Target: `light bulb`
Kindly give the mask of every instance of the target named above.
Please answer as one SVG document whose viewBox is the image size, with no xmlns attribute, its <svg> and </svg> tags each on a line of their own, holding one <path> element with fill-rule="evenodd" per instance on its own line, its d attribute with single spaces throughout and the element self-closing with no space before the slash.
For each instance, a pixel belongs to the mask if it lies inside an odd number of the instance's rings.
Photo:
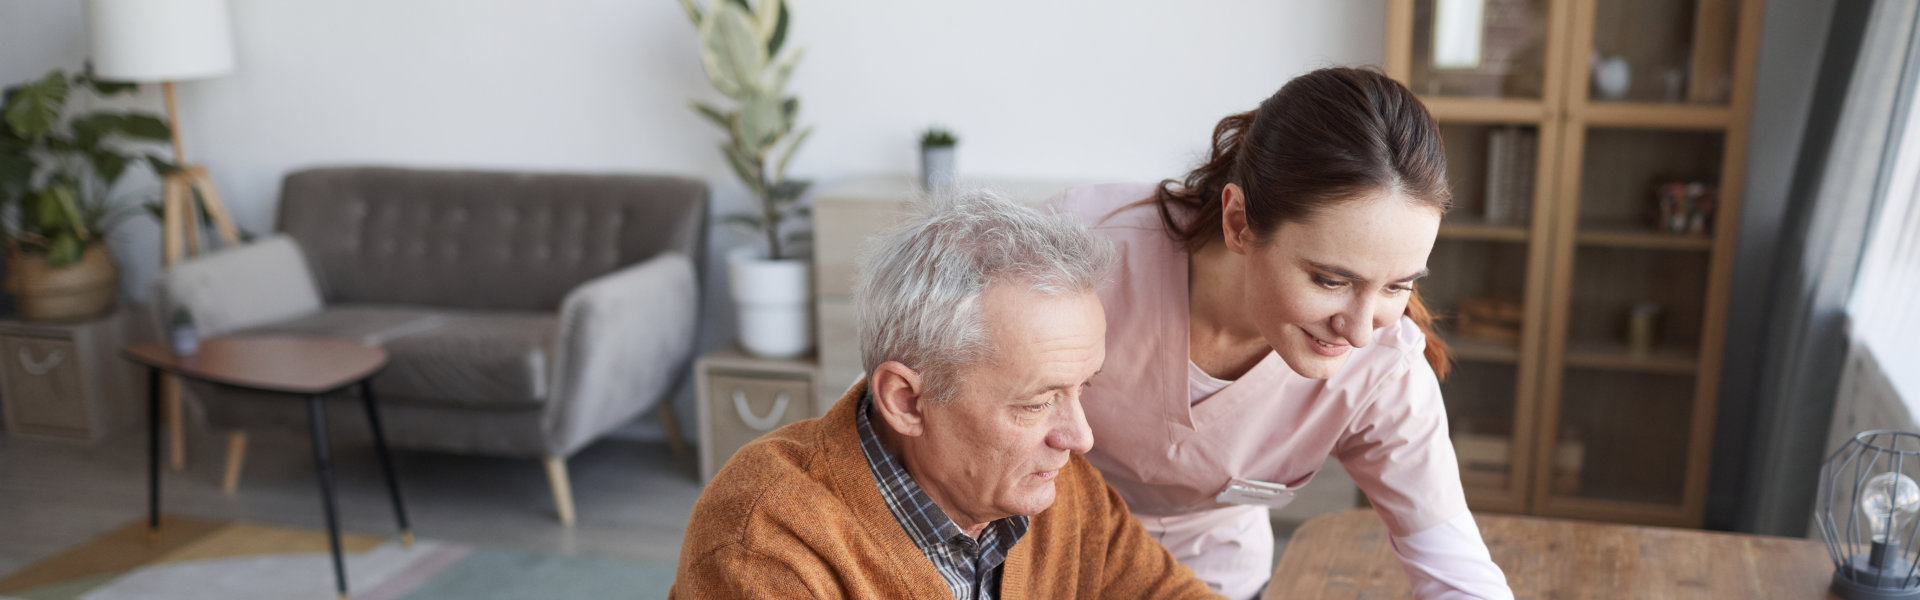
<svg viewBox="0 0 1920 600">
<path fill-rule="evenodd" d="M 1865 483 L 1860 496 L 1859 505 L 1872 532 L 1872 541 L 1879 543 L 1888 542 L 1888 532 L 1908 531 L 1909 525 L 1920 509 L 1920 486 L 1912 479 L 1898 472 L 1887 472 L 1872 477 Z"/>
</svg>

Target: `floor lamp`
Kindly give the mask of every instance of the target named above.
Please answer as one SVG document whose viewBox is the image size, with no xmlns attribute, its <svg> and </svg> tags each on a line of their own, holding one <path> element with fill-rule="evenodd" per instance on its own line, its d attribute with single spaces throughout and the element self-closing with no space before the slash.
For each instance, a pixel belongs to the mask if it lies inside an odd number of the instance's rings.
<svg viewBox="0 0 1920 600">
<path fill-rule="evenodd" d="M 226 0 L 87 0 L 86 7 L 92 63 L 96 77 L 103 80 L 142 83 L 161 82 L 172 136 L 173 161 L 180 169 L 163 175 L 163 265 L 170 266 L 184 257 L 201 252 L 199 211 L 203 208 L 225 245 L 237 245 L 241 238 L 205 167 L 188 164 L 183 151 L 174 86 L 177 81 L 212 78 L 232 71 L 234 60 Z M 185 467 L 184 422 L 179 382 L 170 377 L 165 380 L 163 395 L 169 422 L 171 464 L 176 471 Z M 245 437 L 230 438 L 230 460 L 237 456 L 232 445 L 244 448 Z"/>
</svg>

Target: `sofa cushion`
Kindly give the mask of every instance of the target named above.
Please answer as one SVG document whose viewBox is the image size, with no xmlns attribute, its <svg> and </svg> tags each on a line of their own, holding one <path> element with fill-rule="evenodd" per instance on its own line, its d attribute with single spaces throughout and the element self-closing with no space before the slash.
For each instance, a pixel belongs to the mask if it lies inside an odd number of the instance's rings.
<svg viewBox="0 0 1920 600">
<path fill-rule="evenodd" d="M 301 335 L 356 340 L 383 347 L 389 354 L 388 366 L 373 378 L 374 391 L 383 404 L 432 404 L 482 408 L 517 409 L 541 405 L 547 399 L 549 363 L 557 335 L 558 315 L 546 312 L 457 310 L 422 307 L 370 305 L 338 305 L 309 316 L 241 332 L 262 335 Z"/>
</svg>

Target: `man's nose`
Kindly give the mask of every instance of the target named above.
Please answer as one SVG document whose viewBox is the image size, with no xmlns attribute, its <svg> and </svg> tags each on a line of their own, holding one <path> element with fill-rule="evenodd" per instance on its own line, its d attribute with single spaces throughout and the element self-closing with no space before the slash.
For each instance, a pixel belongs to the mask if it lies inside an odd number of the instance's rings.
<svg viewBox="0 0 1920 600">
<path fill-rule="evenodd" d="M 1089 451 L 1093 447 L 1094 437 L 1081 406 L 1081 400 L 1077 395 L 1063 402 L 1063 410 L 1056 413 L 1057 421 L 1048 436 L 1048 442 L 1051 447 L 1083 454 Z"/>
</svg>

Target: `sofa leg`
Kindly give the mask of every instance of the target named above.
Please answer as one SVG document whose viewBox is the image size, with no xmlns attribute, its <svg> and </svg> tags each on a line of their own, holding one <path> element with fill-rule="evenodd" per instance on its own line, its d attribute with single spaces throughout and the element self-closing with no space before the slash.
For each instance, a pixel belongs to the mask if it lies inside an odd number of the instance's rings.
<svg viewBox="0 0 1920 600">
<path fill-rule="evenodd" d="M 575 514 L 569 478 L 564 457 L 547 457 L 544 461 L 545 468 L 552 491 L 559 518 L 563 525 L 572 526 L 575 521 Z"/>
<path fill-rule="evenodd" d="M 669 442 L 671 450 L 674 456 L 684 456 L 686 452 L 686 443 L 672 408 L 670 399 L 664 399 L 659 403 L 656 411 L 661 421 Z"/>
<path fill-rule="evenodd" d="M 241 474 L 246 452 L 248 439 L 244 430 L 238 430 L 229 434 L 226 463 L 222 487 L 223 493 L 230 496 L 235 494 Z"/>
</svg>

